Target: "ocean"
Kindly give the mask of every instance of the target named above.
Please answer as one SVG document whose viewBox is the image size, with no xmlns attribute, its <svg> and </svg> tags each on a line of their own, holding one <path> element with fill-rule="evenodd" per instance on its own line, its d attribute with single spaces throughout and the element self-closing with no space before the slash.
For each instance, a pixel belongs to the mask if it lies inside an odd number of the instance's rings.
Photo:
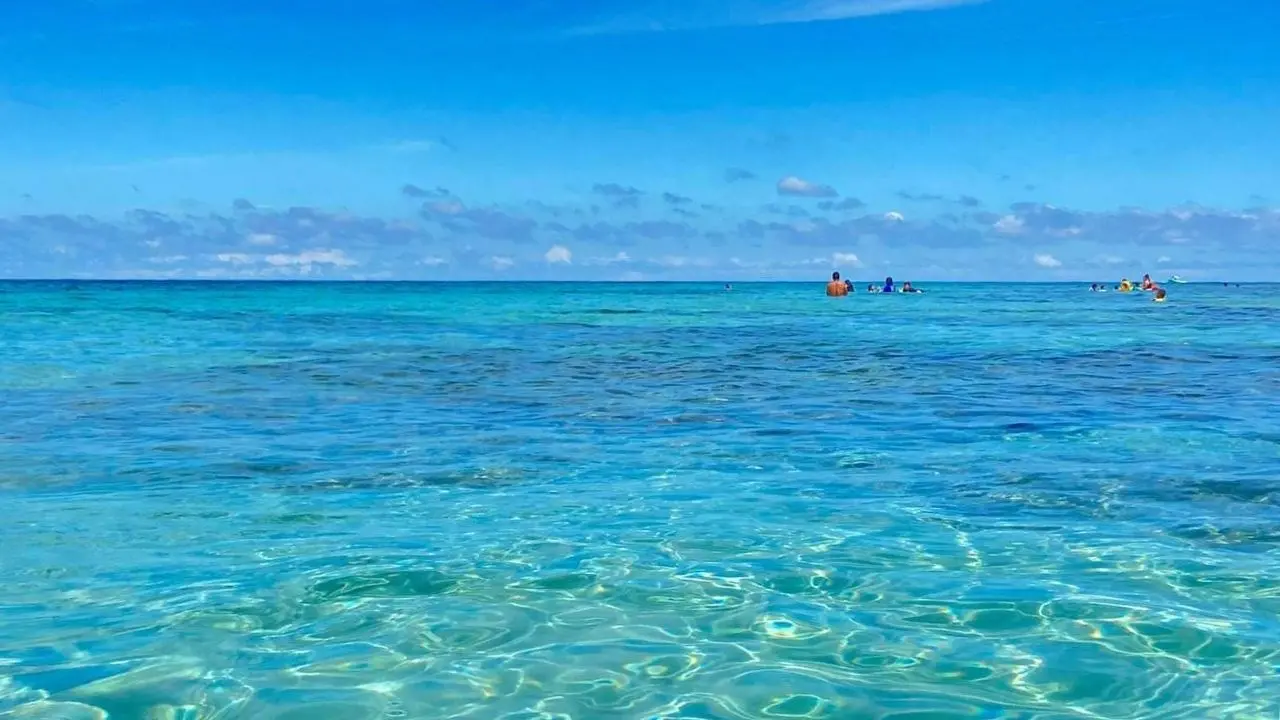
<svg viewBox="0 0 1280 720">
<path fill-rule="evenodd" d="M 1280 718 L 1280 286 L 1171 285 L 1167 304 L 1075 285 L 923 284 L 926 295 L 824 297 L 822 277 L 809 284 L 482 284 L 7 282 L 0 291 L 0 717 L 219 720 L 841 718 L 876 720 L 1263 719 Z"/>
</svg>

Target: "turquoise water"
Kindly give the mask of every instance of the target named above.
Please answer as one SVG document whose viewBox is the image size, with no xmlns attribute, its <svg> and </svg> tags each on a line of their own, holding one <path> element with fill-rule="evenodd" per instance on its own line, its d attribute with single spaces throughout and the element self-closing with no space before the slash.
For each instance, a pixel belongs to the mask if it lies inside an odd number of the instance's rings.
<svg viewBox="0 0 1280 720">
<path fill-rule="evenodd" d="M 1083 286 L 934 285 L 926 295 L 824 298 L 814 285 L 552 285 L 0 283 L 0 709 L 22 718 L 328 719 L 426 718 L 860 718 L 890 720 L 1245 719 L 1280 715 L 1280 286 L 1174 286 L 1164 306 L 1137 295 L 1089 294 Z"/>
</svg>

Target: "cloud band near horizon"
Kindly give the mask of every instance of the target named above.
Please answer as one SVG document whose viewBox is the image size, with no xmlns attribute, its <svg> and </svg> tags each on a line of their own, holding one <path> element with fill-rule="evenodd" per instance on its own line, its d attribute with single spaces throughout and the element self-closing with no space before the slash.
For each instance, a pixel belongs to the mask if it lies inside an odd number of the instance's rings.
<svg viewBox="0 0 1280 720">
<path fill-rule="evenodd" d="M 1176 272 L 1194 279 L 1269 279 L 1280 269 L 1274 250 L 1280 237 L 1280 211 L 1266 207 L 1232 210 L 1189 205 L 1159 210 L 1128 208 L 1092 212 L 1029 201 L 992 211 L 976 197 L 901 193 L 907 207 L 875 209 L 820 183 L 789 175 L 776 182 L 776 200 L 745 208 L 724 208 L 670 191 L 648 191 L 618 182 L 596 183 L 586 204 L 558 205 L 532 200 L 518 206 L 471 203 L 443 187 L 406 183 L 399 189 L 407 211 L 395 217 L 360 215 L 314 207 L 264 208 L 242 198 L 223 210 L 167 212 L 140 208 L 119 217 L 47 213 L 0 217 L 0 277 L 466 279 L 819 279 L 834 269 L 875 277 L 890 273 L 924 280 L 1107 279 L 1144 272 Z M 726 175 L 740 181 L 747 171 Z"/>
</svg>

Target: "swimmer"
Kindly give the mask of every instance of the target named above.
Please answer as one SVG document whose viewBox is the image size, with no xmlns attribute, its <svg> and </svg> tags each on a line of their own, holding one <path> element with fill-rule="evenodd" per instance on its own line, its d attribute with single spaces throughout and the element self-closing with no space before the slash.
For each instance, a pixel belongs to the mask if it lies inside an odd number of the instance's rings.
<svg viewBox="0 0 1280 720">
<path fill-rule="evenodd" d="M 891 293 L 895 292 L 893 277 L 886 277 L 884 285 L 881 292 L 887 293 Z"/>
<path fill-rule="evenodd" d="M 846 289 L 848 293 L 854 293 L 854 285 L 850 279 L 845 279 Z"/>
<path fill-rule="evenodd" d="M 909 281 L 905 281 L 902 287 L 901 292 L 906 293 L 917 293 L 921 291 L 915 289 Z"/>
<path fill-rule="evenodd" d="M 1126 278 L 1122 278 L 1120 285 L 1116 289 L 1121 292 L 1131 292 L 1133 289 L 1133 284 Z"/>
<path fill-rule="evenodd" d="M 1100 292 L 1099 287 L 1097 283 L 1092 283 L 1090 289 L 1091 292 Z"/>
<path fill-rule="evenodd" d="M 1152 291 L 1156 289 L 1156 285 L 1151 279 L 1150 274 L 1144 274 L 1141 283 L 1141 289 L 1144 291 Z"/>
<path fill-rule="evenodd" d="M 869 293 L 876 293 L 880 290 L 873 284 L 868 284 L 866 292 Z"/>
<path fill-rule="evenodd" d="M 1154 302 L 1165 302 L 1166 298 L 1166 290 L 1157 286 L 1154 291 L 1155 296 L 1153 299 Z"/>
<path fill-rule="evenodd" d="M 842 297 L 848 295 L 848 286 L 841 279 L 840 272 L 832 272 L 832 278 L 826 287 L 826 293 L 828 297 Z"/>
</svg>

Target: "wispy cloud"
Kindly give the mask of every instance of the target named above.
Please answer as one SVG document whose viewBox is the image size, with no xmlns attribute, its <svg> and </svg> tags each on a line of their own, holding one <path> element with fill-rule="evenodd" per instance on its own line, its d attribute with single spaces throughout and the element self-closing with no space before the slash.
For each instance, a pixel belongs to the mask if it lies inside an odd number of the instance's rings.
<svg viewBox="0 0 1280 720">
<path fill-rule="evenodd" d="M 829 198 L 838 196 L 838 192 L 830 186 L 811 182 L 795 176 L 787 176 L 778 181 L 776 188 L 779 195 L 783 196 L 806 197 Z"/>
<path fill-rule="evenodd" d="M 985 3 L 989 0 L 795 0 L 783 3 L 754 0 L 748 2 L 726 3 L 719 0 L 689 0 L 682 3 L 666 3 L 659 7 L 644 8 L 625 16 L 606 18 L 594 24 L 573 28 L 569 32 L 574 35 L 594 35 L 668 31 L 715 27 L 766 25 L 846 20 L 875 16 L 943 9 Z"/>
<path fill-rule="evenodd" d="M 908 12 L 935 10 L 966 5 L 980 4 L 988 0 L 810 0 L 794 10 L 786 10 L 776 14 L 764 15 L 758 24 L 824 21 L 840 20 Z"/>
<path fill-rule="evenodd" d="M 1033 260 L 1036 265 L 1045 268 L 1058 268 L 1062 266 L 1062 262 L 1050 254 L 1044 253 L 1034 255 Z"/>
</svg>

